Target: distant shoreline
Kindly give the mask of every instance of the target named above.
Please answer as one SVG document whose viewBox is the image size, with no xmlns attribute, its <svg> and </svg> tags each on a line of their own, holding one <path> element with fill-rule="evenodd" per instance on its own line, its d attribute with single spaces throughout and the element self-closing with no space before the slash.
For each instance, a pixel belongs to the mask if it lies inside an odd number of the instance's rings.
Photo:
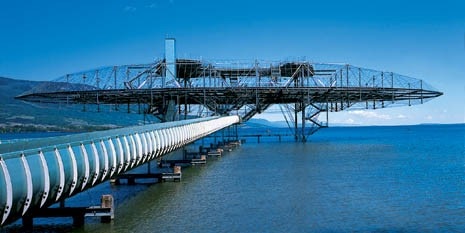
<svg viewBox="0 0 465 233">
<path fill-rule="evenodd" d="M 29 124 L 27 125 L 2 126 L 0 126 L 0 134 L 11 133 L 25 133 L 38 132 L 36 133 L 45 132 L 57 132 L 76 133 L 80 133 L 96 131 L 107 130 L 116 128 L 116 127 L 92 125 L 73 125 L 67 126 L 45 125 L 33 125 Z"/>
</svg>

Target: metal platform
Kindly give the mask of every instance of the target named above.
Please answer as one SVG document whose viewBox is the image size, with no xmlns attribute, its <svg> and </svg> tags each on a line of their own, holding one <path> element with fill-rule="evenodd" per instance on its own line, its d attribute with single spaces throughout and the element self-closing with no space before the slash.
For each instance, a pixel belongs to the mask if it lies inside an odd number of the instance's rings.
<svg viewBox="0 0 465 233">
<path fill-rule="evenodd" d="M 256 114 L 263 112 L 273 105 L 278 105 L 290 127 L 294 127 L 295 137 L 305 141 L 306 136 L 327 125 L 328 117 L 324 123 L 319 118 L 320 113 L 336 112 L 348 109 L 375 109 L 398 106 L 409 106 L 415 104 L 421 104 L 443 94 L 421 80 L 394 73 L 361 68 L 346 64 L 333 64 L 315 63 L 308 61 L 279 61 L 275 62 L 263 61 L 212 61 L 177 59 L 174 66 L 164 59 L 151 64 L 119 66 L 108 67 L 95 70 L 66 75 L 51 83 L 47 83 L 17 97 L 26 101 L 42 103 L 79 104 L 86 106 L 95 106 L 99 111 L 101 105 L 109 105 L 120 111 L 131 111 L 135 104 L 141 112 L 158 116 L 161 121 L 170 121 L 180 119 L 187 119 L 189 115 L 205 116 L 216 115 L 239 115 L 245 122 Z"/>
</svg>

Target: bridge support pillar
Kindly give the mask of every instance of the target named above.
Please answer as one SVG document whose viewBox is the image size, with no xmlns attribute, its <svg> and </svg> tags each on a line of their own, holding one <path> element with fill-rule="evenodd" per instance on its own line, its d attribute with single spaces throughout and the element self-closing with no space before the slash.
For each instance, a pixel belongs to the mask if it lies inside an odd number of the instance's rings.
<svg viewBox="0 0 465 233">
<path fill-rule="evenodd" d="M 25 229 L 32 229 L 33 225 L 33 220 L 32 216 L 23 216 L 22 219 L 22 224 Z"/>
<path fill-rule="evenodd" d="M 85 222 L 85 214 L 77 214 L 72 216 L 73 220 L 73 226 L 78 227 L 84 226 Z"/>
<path fill-rule="evenodd" d="M 73 226 L 78 227 L 82 227 L 85 223 L 85 217 L 100 217 L 102 223 L 107 223 L 111 221 L 114 217 L 114 204 L 112 195 L 103 195 L 101 199 L 101 206 L 81 207 L 64 207 L 64 205 L 60 204 L 60 207 L 52 208 L 39 209 L 34 212 L 27 214 L 22 217 L 22 224 L 25 229 L 33 229 L 33 218 L 69 217 L 72 217 L 73 221 Z"/>
</svg>

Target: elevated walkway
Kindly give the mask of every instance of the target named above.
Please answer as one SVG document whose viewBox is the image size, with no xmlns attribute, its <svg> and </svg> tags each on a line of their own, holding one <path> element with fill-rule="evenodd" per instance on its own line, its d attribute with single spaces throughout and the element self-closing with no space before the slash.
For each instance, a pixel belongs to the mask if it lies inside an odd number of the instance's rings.
<svg viewBox="0 0 465 233">
<path fill-rule="evenodd" d="M 0 145 L 0 225 L 4 225 L 14 221 L 23 216 L 31 213 L 38 209 L 47 207 L 54 203 L 58 202 L 154 159 L 164 155 L 196 140 L 229 126 L 240 122 L 240 116 L 227 116 L 225 117 L 211 117 L 124 128 L 112 130 L 79 134 L 51 138 L 37 139 L 29 141 Z"/>
</svg>

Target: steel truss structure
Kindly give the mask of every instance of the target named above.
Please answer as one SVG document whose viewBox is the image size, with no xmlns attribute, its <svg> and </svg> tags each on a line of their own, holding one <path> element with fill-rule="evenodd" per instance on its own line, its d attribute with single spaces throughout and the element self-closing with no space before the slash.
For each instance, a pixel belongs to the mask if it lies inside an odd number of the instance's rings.
<svg viewBox="0 0 465 233">
<path fill-rule="evenodd" d="M 318 128 L 327 126 L 327 113 L 341 111 L 351 108 L 373 109 L 420 104 L 443 94 L 421 80 L 390 72 L 379 71 L 343 64 L 314 63 L 309 61 L 280 61 L 276 62 L 260 61 L 208 61 L 193 59 L 177 59 L 174 65 L 163 59 L 150 64 L 130 65 L 105 67 L 93 70 L 66 75 L 54 81 L 37 87 L 29 92 L 17 97 L 26 101 L 49 103 L 87 104 L 96 105 L 112 105 L 116 109 L 123 109 L 127 106 L 128 112 L 132 105 L 144 106 L 144 112 L 156 115 L 163 121 L 187 119 L 189 115 L 205 116 L 216 115 L 240 115 L 245 122 L 256 114 L 263 112 L 273 105 L 278 105 L 283 112 L 285 118 L 295 134 L 296 139 L 306 141 L 306 136 L 315 132 Z M 319 114 L 326 112 L 326 122 L 320 122 Z"/>
</svg>

